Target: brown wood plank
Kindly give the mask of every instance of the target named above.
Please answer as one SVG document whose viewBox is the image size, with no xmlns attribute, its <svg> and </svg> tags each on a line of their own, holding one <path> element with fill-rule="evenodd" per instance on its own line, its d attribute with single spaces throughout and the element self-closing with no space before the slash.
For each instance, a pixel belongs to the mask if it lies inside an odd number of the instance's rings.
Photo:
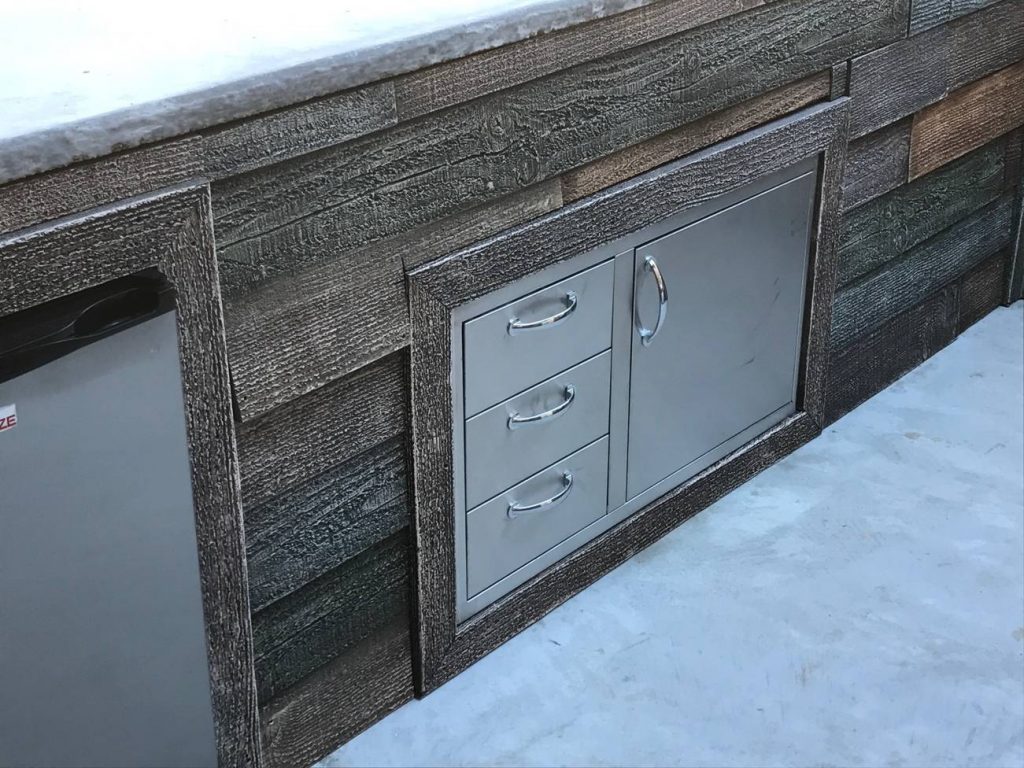
<svg viewBox="0 0 1024 768">
<path fill-rule="evenodd" d="M 983 79 L 956 91 L 939 103 L 924 109 L 915 116 L 912 128 L 909 167 L 909 179 L 915 179 L 955 159 L 1024 123 L 1024 60 L 1015 65 L 999 71 Z"/>
<path fill-rule="evenodd" d="M 910 142 L 911 120 L 905 119 L 851 142 L 843 180 L 844 210 L 850 210 L 884 194 L 907 182 Z"/>
<path fill-rule="evenodd" d="M 609 155 L 562 175 L 562 197 L 566 203 L 574 201 L 702 148 L 778 118 L 829 97 L 831 84 L 829 72 L 823 71 L 697 121 Z"/>
<path fill-rule="evenodd" d="M 264 761 L 267 768 L 290 768 L 311 765 L 392 711 L 413 698 L 412 666 L 408 620 L 403 618 L 370 635 L 357 646 L 263 705 L 260 710 Z"/>
</svg>

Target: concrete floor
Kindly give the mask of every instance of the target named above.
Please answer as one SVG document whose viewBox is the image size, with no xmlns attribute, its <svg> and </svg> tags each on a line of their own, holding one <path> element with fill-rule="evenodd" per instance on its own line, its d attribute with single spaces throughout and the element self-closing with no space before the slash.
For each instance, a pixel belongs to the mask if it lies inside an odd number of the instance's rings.
<svg viewBox="0 0 1024 768">
<path fill-rule="evenodd" d="M 992 314 L 937 356 L 828 429 L 824 435 L 722 500 L 603 579 L 424 700 L 410 703 L 328 757 L 320 766 L 596 766 L 1022 766 L 1024 756 L 1024 302 Z"/>
</svg>

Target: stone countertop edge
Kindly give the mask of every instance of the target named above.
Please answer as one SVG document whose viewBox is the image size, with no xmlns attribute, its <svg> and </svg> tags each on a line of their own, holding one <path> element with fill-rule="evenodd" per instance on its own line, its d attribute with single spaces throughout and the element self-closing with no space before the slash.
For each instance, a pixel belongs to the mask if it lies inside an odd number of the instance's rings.
<svg viewBox="0 0 1024 768">
<path fill-rule="evenodd" d="M 408 36 L 362 46 L 357 42 L 334 53 L 278 69 L 273 69 L 154 100 L 131 103 L 111 111 L 64 122 L 55 113 L 52 125 L 0 137 L 0 184 L 146 144 L 164 140 L 410 72 L 486 50 L 651 4 L 654 0 L 539 0 L 534 6 L 498 9 L 474 19 Z M 60 111 L 54 94 L 54 113 Z M 4 133 L 0 116 L 0 134 Z"/>
</svg>

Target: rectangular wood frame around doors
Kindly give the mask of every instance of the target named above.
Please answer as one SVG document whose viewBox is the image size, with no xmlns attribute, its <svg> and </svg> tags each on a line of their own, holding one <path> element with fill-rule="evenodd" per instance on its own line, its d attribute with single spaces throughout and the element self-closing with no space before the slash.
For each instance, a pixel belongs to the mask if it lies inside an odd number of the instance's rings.
<svg viewBox="0 0 1024 768">
<path fill-rule="evenodd" d="M 412 407 L 415 505 L 417 628 L 416 664 L 419 694 L 428 693 L 720 497 L 819 434 L 822 428 L 828 345 L 835 283 L 835 258 L 841 202 L 840 184 L 848 139 L 848 97 L 808 109 L 655 170 L 479 244 L 419 268 L 409 274 L 412 329 Z M 589 251 L 813 156 L 819 156 L 819 185 L 810 263 L 797 413 L 646 506 L 463 623 L 456 622 L 453 411 L 454 390 L 452 358 L 453 309 L 544 268 Z"/>
<path fill-rule="evenodd" d="M 260 765 L 259 734 L 241 504 L 222 309 L 214 250 L 208 185 L 196 183 L 125 201 L 0 237 L 0 317 L 154 266 L 169 280 L 176 292 L 177 325 L 212 700 L 219 766 L 223 768 L 253 768 Z"/>
</svg>

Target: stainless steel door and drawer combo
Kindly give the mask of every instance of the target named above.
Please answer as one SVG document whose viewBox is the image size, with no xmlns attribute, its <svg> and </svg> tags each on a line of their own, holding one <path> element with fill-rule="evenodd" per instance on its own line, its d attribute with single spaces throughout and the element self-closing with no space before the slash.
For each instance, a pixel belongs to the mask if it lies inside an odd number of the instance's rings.
<svg viewBox="0 0 1024 768">
<path fill-rule="evenodd" d="M 652 500 L 696 474 L 795 412 L 817 171 L 814 157 L 620 239 L 613 246 L 570 259 L 554 270 L 544 270 L 470 303 L 461 326 L 461 421 L 456 433 L 456 604 L 458 620 L 467 619 Z"/>
</svg>

